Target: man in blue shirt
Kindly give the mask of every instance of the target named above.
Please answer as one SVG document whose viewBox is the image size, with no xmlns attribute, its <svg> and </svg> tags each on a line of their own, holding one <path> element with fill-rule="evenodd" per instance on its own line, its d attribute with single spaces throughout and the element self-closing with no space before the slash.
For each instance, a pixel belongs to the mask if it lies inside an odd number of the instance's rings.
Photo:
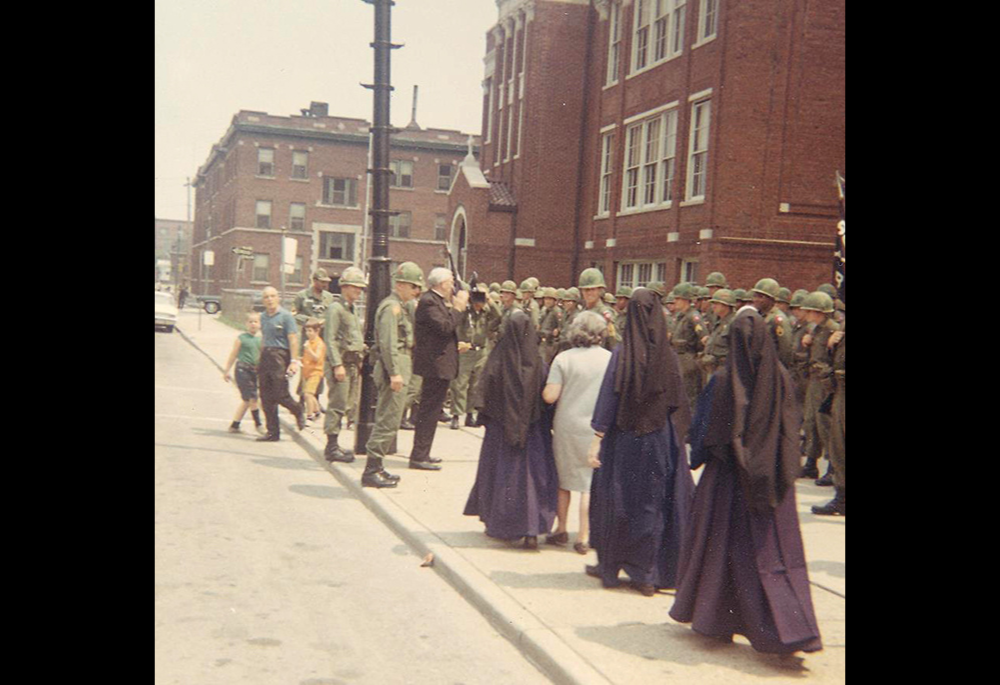
<svg viewBox="0 0 1000 685">
<path fill-rule="evenodd" d="M 304 413 L 301 405 L 294 400 L 288 389 L 288 378 L 299 370 L 301 363 L 299 358 L 300 350 L 298 328 L 293 315 L 281 307 L 278 291 L 269 285 L 261 292 L 265 311 L 261 316 L 262 347 L 258 370 L 261 403 L 264 411 L 267 431 L 258 441 L 278 441 L 280 436 L 280 425 L 278 419 L 278 405 L 283 406 L 295 416 L 298 429 L 304 429 Z"/>
</svg>

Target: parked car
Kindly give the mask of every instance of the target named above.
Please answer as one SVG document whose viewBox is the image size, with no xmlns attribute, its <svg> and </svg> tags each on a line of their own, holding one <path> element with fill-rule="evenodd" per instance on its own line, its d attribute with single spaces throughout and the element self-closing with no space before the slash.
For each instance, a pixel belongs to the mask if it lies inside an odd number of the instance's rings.
<svg viewBox="0 0 1000 685">
<path fill-rule="evenodd" d="M 220 296 L 212 295 L 200 295 L 196 297 L 199 305 L 203 307 L 207 314 L 214 314 L 221 310 L 221 300 Z"/>
<path fill-rule="evenodd" d="M 164 328 L 168 333 L 172 332 L 177 322 L 178 314 L 178 309 L 175 304 L 173 295 L 170 293 L 157 291 L 155 293 L 155 329 Z"/>
</svg>

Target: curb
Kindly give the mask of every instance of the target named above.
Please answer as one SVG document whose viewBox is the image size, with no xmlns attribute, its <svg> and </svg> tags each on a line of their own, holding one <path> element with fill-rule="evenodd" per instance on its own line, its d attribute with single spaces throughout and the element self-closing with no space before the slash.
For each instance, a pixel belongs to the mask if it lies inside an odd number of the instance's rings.
<svg viewBox="0 0 1000 685">
<path fill-rule="evenodd" d="M 593 666 L 585 657 L 574 650 L 533 614 L 508 595 L 432 531 L 424 526 L 393 502 L 374 490 L 363 488 L 354 470 L 325 460 L 322 452 L 294 427 L 294 422 L 281 418 L 282 427 L 307 454 L 333 474 L 337 481 L 351 492 L 380 520 L 420 556 L 434 555 L 432 568 L 482 614 L 540 670 L 558 685 L 608 685 L 612 682 Z"/>
</svg>

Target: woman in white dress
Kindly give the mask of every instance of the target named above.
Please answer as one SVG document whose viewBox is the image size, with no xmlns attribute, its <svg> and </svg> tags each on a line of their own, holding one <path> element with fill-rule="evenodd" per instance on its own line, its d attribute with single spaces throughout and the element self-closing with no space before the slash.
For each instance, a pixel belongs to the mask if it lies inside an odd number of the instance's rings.
<svg viewBox="0 0 1000 685">
<path fill-rule="evenodd" d="M 580 494 L 580 528 L 574 548 L 580 555 L 589 552 L 589 504 L 593 468 L 588 462 L 588 451 L 593 435 L 591 421 L 601 385 L 611 353 L 601 346 L 608 326 L 606 320 L 596 313 L 585 311 L 577 315 L 562 337 L 571 347 L 557 354 L 553 360 L 542 396 L 546 403 L 557 403 L 553 427 L 553 444 L 559 483 L 556 531 L 545 539 L 547 544 L 564 545 L 568 543 L 567 521 L 572 491 Z"/>
</svg>

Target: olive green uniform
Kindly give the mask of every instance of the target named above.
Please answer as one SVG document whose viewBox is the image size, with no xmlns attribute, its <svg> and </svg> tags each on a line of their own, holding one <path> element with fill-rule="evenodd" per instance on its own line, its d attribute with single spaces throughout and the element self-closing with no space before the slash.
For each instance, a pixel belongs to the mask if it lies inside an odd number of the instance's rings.
<svg viewBox="0 0 1000 685">
<path fill-rule="evenodd" d="M 809 360 L 810 348 L 803 345 L 802 340 L 804 336 L 812 331 L 813 326 L 804 320 L 804 316 L 794 320 L 792 336 L 792 365 L 789 369 L 795 388 L 797 405 L 801 411 L 804 407 L 806 391 L 809 377 Z"/>
<path fill-rule="evenodd" d="M 312 317 L 324 320 L 327 309 L 335 302 L 335 296 L 327 291 L 323 291 L 318 297 L 312 288 L 306 288 L 295 295 L 293 307 L 296 323 L 300 330 L 304 330 L 305 323 Z M 300 343 L 304 346 L 306 339 L 304 334 Z"/>
<path fill-rule="evenodd" d="M 604 349 L 613 350 L 621 340 L 620 331 L 615 327 L 616 311 L 602 301 L 598 301 L 593 307 L 585 309 L 598 314 L 604 318 L 608 325 L 607 331 L 603 345 Z"/>
<path fill-rule="evenodd" d="M 537 302 L 533 298 L 526 303 L 523 300 L 516 302 L 516 306 L 518 306 L 528 314 L 537 331 L 539 329 L 540 319 L 540 308 Z"/>
<path fill-rule="evenodd" d="M 805 453 L 808 464 L 814 464 L 822 456 L 829 437 L 830 429 L 830 416 L 819 412 L 820 407 L 833 389 L 833 378 L 830 354 L 827 344 L 830 335 L 839 329 L 839 325 L 831 319 L 827 319 L 823 324 L 818 324 L 812 334 L 812 339 L 809 349 L 809 379 L 806 391 L 803 426 L 805 434 Z"/>
<path fill-rule="evenodd" d="M 729 342 L 728 336 L 729 326 L 735 316 L 735 310 L 721 319 L 717 319 L 716 323 L 709 334 L 702 353 L 698 360 L 704 374 L 704 380 L 706 384 L 714 372 L 725 365 L 728 356 Z"/>
<path fill-rule="evenodd" d="M 416 374 L 412 374 L 405 388 L 404 417 L 408 415 L 412 417 L 416 415 L 417 407 L 419 407 L 419 400 L 422 387 L 422 377 Z M 403 305 L 405 311 L 410 318 L 411 322 L 415 321 L 415 314 L 417 298 L 414 298 Z"/>
<path fill-rule="evenodd" d="M 450 384 L 451 398 L 451 415 L 458 416 L 471 412 L 478 402 L 478 381 L 488 358 L 489 330 L 490 319 L 499 319 L 500 315 L 499 311 L 491 302 L 486 302 L 482 310 L 477 312 L 472 304 L 467 308 L 457 329 L 458 341 L 471 344 L 472 348 L 458 354 L 459 366 L 458 373 Z"/>
<path fill-rule="evenodd" d="M 845 362 L 846 321 L 840 327 L 845 334 L 833 349 L 832 362 L 834 392 L 830 418 L 831 422 L 828 446 L 828 456 L 834 468 L 833 479 L 836 488 L 843 490 L 846 485 L 845 470 L 845 439 L 846 435 L 845 418 L 846 373 Z"/>
<path fill-rule="evenodd" d="M 563 312 L 561 308 L 556 306 L 542 310 L 542 313 L 539 326 L 539 332 L 540 336 L 539 341 L 542 357 L 546 364 L 550 364 L 557 351 L 559 336 L 556 332 L 562 328 Z"/>
<path fill-rule="evenodd" d="M 678 315 L 670 339 L 679 359 L 681 372 L 690 406 L 693 412 L 699 394 L 702 388 L 702 373 L 696 360 L 697 354 L 703 347 L 701 340 L 705 333 L 700 314 L 693 306 L 682 314 Z"/>
<path fill-rule="evenodd" d="M 765 318 L 766 324 L 774 339 L 777 346 L 778 357 L 782 364 L 788 369 L 792 367 L 793 363 L 792 328 L 788 316 L 776 307 L 772 307 Z"/>
<path fill-rule="evenodd" d="M 364 345 L 363 335 L 354 305 L 339 299 L 326 308 L 325 322 L 323 332 L 326 354 L 324 374 L 328 389 L 328 401 L 323 431 L 327 435 L 338 435 L 341 429 L 342 420 L 345 414 L 356 416 L 357 402 L 351 403 L 351 394 L 352 388 L 358 387 L 360 365 L 363 357 Z M 346 376 L 344 381 L 337 382 L 334 375 L 334 367 L 344 366 Z"/>
<path fill-rule="evenodd" d="M 394 291 L 380 303 L 375 314 L 375 341 L 371 353 L 373 361 L 373 376 L 377 397 L 377 403 L 372 430 L 366 446 L 367 458 L 365 473 L 373 473 L 381 470 L 383 459 L 396 436 L 404 410 L 405 388 L 412 375 L 412 350 L 414 343 L 414 330 L 413 323 L 400 297 Z M 404 389 L 398 392 L 392 391 L 390 379 L 394 374 L 402 377 Z"/>
</svg>

